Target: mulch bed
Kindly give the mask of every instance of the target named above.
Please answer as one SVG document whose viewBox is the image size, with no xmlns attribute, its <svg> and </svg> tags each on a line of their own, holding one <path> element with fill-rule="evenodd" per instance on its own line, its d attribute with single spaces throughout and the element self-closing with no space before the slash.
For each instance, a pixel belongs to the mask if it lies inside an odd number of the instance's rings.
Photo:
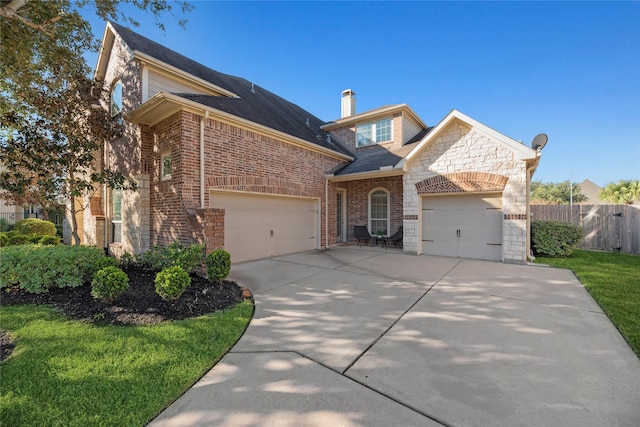
<svg viewBox="0 0 640 427">
<path fill-rule="evenodd" d="M 129 277 L 129 287 L 120 297 L 109 303 L 96 300 L 91 296 L 91 286 L 87 284 L 81 287 L 56 289 L 44 294 L 30 294 L 16 287 L 1 290 L 0 306 L 28 304 L 39 304 L 50 305 L 61 310 L 64 315 L 74 319 L 101 324 L 149 325 L 169 320 L 178 320 L 198 316 L 228 308 L 242 301 L 243 298 L 250 298 L 250 293 L 240 288 L 235 282 L 225 281 L 221 284 L 213 284 L 206 279 L 195 274 L 191 274 L 191 284 L 185 291 L 180 298 L 174 301 L 165 301 L 155 293 L 154 282 L 156 271 L 135 267 L 125 271 Z M 7 334 L 0 330 L 0 353 L 2 360 L 11 352 L 12 344 Z"/>
</svg>

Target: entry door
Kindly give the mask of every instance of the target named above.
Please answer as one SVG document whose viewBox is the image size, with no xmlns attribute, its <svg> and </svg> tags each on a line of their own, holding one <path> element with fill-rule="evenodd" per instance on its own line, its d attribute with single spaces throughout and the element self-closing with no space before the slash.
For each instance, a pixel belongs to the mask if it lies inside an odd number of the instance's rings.
<svg viewBox="0 0 640 427">
<path fill-rule="evenodd" d="M 231 254 L 232 262 L 237 262 L 263 258 L 307 250 L 317 249 L 317 201 L 313 199 L 267 196 L 249 194 L 227 193 L 211 193 L 211 207 L 225 209 L 224 224 L 224 247 Z"/>
<path fill-rule="evenodd" d="M 436 196 L 423 198 L 423 254 L 479 259 L 496 260 L 502 260 L 502 200 L 501 195 L 495 195 L 475 196 Z"/>
</svg>

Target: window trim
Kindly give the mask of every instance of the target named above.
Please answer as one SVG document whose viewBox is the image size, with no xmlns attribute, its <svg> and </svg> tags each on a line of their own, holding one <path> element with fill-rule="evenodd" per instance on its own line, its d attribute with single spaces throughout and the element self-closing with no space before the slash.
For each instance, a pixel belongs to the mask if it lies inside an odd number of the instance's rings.
<svg viewBox="0 0 640 427">
<path fill-rule="evenodd" d="M 111 226 L 112 232 L 111 239 L 111 243 L 122 243 L 122 207 L 123 191 L 118 189 L 113 189 L 111 193 Z M 116 198 L 119 198 L 119 215 L 116 215 Z M 119 234 L 116 239 L 116 224 L 119 224 L 118 231 L 119 229 Z M 120 217 L 116 219 L 116 216 Z"/>
<path fill-rule="evenodd" d="M 387 117 L 371 122 L 361 123 L 356 125 L 356 148 L 365 147 L 380 144 L 388 143 L 393 141 L 393 124 L 394 122 L 392 117 Z M 389 139 L 382 140 L 378 141 L 378 126 L 383 122 L 389 121 Z M 359 129 L 367 126 L 371 127 L 370 128 L 371 140 L 373 142 L 369 143 L 361 144 L 359 136 L 360 132 Z"/>
<path fill-rule="evenodd" d="M 379 221 L 384 219 L 376 218 L 372 218 L 371 213 L 372 209 L 372 195 L 375 193 L 380 191 L 386 194 L 386 233 L 383 233 L 383 236 L 389 236 L 390 228 L 390 207 L 391 203 L 390 198 L 390 192 L 386 188 L 382 187 L 376 187 L 369 192 L 367 197 L 368 201 L 368 226 L 371 234 L 375 236 L 377 231 L 373 229 L 372 224 L 372 220 L 376 220 Z"/>
</svg>

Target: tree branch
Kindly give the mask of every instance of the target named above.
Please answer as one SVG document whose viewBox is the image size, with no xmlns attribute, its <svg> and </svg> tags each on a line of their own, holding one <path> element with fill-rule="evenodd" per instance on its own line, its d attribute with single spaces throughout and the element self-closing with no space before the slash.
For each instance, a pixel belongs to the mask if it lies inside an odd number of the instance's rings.
<svg viewBox="0 0 640 427">
<path fill-rule="evenodd" d="M 54 24 L 61 19 L 62 19 L 63 15 L 58 15 L 39 24 L 33 22 L 18 14 L 18 10 L 26 5 L 31 0 L 12 0 L 11 2 L 1 7 L 0 8 L 0 15 L 8 19 L 11 19 L 19 21 L 28 27 L 37 31 L 41 32 L 49 37 L 53 37 L 53 34 L 47 28 Z"/>
</svg>

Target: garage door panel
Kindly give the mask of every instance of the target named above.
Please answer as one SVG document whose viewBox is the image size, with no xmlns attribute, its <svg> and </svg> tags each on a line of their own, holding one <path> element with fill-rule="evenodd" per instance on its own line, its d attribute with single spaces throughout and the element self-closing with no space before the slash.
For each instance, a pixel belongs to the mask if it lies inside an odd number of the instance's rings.
<svg viewBox="0 0 640 427">
<path fill-rule="evenodd" d="M 212 193 L 211 200 L 211 207 L 225 209 L 225 249 L 231 254 L 233 262 L 245 261 L 307 250 L 316 249 L 316 201 L 311 199 L 279 197 L 225 193 Z"/>
<path fill-rule="evenodd" d="M 481 196 L 465 195 L 463 196 L 436 196 L 423 198 L 423 253 L 427 254 L 471 258 L 502 260 L 502 201 L 500 195 L 487 195 Z"/>
</svg>

